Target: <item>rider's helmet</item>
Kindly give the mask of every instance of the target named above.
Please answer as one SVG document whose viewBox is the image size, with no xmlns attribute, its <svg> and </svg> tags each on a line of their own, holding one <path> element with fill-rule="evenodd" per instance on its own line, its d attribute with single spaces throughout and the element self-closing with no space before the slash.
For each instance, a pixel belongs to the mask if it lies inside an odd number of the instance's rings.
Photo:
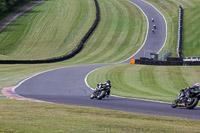
<svg viewBox="0 0 200 133">
<path fill-rule="evenodd" d="M 194 86 L 200 87 L 200 83 L 195 83 Z"/>
<path fill-rule="evenodd" d="M 107 80 L 106 83 L 110 84 L 112 82 L 109 80 Z"/>
</svg>

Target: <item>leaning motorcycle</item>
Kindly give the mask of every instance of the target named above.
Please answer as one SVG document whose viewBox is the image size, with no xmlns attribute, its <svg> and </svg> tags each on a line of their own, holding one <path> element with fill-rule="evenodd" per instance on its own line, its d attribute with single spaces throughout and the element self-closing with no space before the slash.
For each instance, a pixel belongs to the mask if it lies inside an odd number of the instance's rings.
<svg viewBox="0 0 200 133">
<path fill-rule="evenodd" d="M 95 90 L 91 96 L 90 95 L 90 99 L 97 98 L 98 100 L 102 100 L 100 99 L 105 98 L 107 91 L 105 88 L 106 87 L 101 86 L 103 85 L 97 84 L 97 86 Z"/>
<path fill-rule="evenodd" d="M 191 92 L 188 88 L 187 90 L 183 91 L 185 90 L 181 90 L 179 94 L 177 99 L 175 100 L 174 101 L 171 105 L 172 108 L 181 107 L 186 107 L 188 109 L 192 109 L 196 107 L 199 101 L 200 97 L 200 93 L 199 91 Z"/>
</svg>

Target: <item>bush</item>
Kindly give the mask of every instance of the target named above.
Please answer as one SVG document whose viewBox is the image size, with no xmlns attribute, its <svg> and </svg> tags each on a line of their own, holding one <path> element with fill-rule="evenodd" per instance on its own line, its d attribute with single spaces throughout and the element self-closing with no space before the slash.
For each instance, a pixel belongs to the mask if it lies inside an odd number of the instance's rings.
<svg viewBox="0 0 200 133">
<path fill-rule="evenodd" d="M 7 12 L 11 10 L 19 3 L 25 3 L 30 1 L 32 0 L 0 0 L 0 15 L 2 15 Z"/>
</svg>

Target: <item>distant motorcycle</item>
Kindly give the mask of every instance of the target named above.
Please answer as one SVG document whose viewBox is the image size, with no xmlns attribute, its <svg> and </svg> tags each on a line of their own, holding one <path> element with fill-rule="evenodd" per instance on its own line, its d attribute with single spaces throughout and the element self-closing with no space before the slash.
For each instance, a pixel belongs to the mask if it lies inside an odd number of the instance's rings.
<svg viewBox="0 0 200 133">
<path fill-rule="evenodd" d="M 187 90 L 181 90 L 179 94 L 177 99 L 175 100 L 174 101 L 171 105 L 172 108 L 181 107 L 186 107 L 188 109 L 192 109 L 196 107 L 199 101 L 200 97 L 200 91 L 196 91 L 192 92 L 191 91 L 190 89 L 185 89 Z"/>
<path fill-rule="evenodd" d="M 103 85 L 99 84 L 97 84 L 97 86 L 95 90 L 91 96 L 90 95 L 90 99 L 97 98 L 98 100 L 102 100 L 101 99 L 106 97 L 107 90 Z"/>
</svg>

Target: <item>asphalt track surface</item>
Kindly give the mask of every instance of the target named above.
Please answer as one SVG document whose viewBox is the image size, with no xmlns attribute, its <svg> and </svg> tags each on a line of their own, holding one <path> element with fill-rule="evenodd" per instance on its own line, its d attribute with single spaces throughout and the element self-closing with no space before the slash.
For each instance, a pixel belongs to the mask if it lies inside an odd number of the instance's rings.
<svg viewBox="0 0 200 133">
<path fill-rule="evenodd" d="M 96 69 L 105 66 L 112 65 L 114 64 L 92 64 L 90 65 L 74 66 L 47 71 L 33 76 L 21 82 L 13 91 L 17 94 L 23 97 L 28 98 L 35 99 L 48 102 L 71 105 L 86 106 L 106 109 L 126 111 L 127 112 L 131 112 L 147 114 L 164 116 L 168 116 L 186 118 L 200 120 L 200 108 L 198 107 L 193 110 L 189 110 L 184 108 L 180 108 L 172 109 L 170 104 L 166 103 L 156 102 L 143 100 L 123 98 L 114 96 L 112 96 L 109 98 L 101 100 L 90 99 L 90 95 L 94 92 L 86 85 L 85 79 L 88 74 L 92 71 Z M 151 5 L 143 1 L 139 0 L 128 0 L 132 3 L 138 6 L 148 19 L 148 29 L 146 39 L 143 45 L 136 54 L 121 63 L 130 63 L 130 58 L 149 57 L 151 51 L 158 53 L 161 49 L 165 43 L 166 39 L 166 22 L 163 16 Z M 152 30 L 154 23 L 157 27 L 154 35 L 151 30 Z M 150 21 L 154 17 L 155 22 Z"/>
</svg>

